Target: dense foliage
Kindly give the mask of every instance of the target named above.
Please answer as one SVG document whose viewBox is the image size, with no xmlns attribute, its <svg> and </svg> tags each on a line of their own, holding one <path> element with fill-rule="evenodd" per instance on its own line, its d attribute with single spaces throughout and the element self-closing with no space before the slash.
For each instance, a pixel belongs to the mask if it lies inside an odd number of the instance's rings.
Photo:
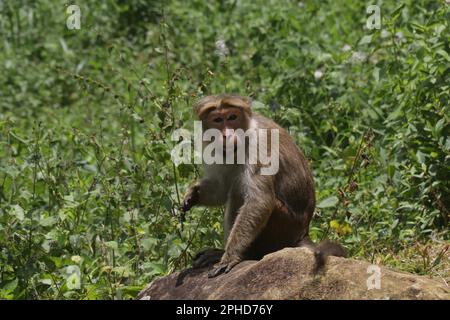
<svg viewBox="0 0 450 320">
<path fill-rule="evenodd" d="M 170 139 L 174 128 L 192 129 L 191 105 L 201 95 L 228 92 L 249 95 L 260 101 L 256 108 L 288 129 L 310 159 L 316 182 L 318 206 L 311 231 L 312 239 L 337 238 L 354 257 L 385 264 L 421 274 L 449 277 L 448 248 L 449 235 L 450 109 L 449 5 L 444 1 L 378 1 L 381 11 L 381 29 L 368 30 L 365 1 L 149 1 L 139 0 L 75 1 L 81 7 L 81 30 L 66 28 L 66 1 L 0 1 L 0 299 L 130 299 L 153 278 L 188 266 L 192 255 L 204 246 L 222 246 L 221 210 L 198 208 L 182 218 L 178 209 L 184 189 L 199 174 L 196 165 L 174 165 L 169 155 L 176 142 Z"/>
</svg>

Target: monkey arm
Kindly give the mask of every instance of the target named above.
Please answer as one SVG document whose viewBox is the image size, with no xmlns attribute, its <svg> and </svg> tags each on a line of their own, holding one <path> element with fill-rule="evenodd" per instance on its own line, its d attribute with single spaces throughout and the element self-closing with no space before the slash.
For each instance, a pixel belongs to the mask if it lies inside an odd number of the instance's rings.
<svg viewBox="0 0 450 320">
<path fill-rule="evenodd" d="M 183 203 L 181 210 L 184 212 L 189 211 L 192 207 L 196 205 L 215 206 L 219 206 L 225 204 L 227 196 L 227 194 L 220 185 L 219 181 L 212 179 L 205 178 L 201 179 L 189 187 L 184 198 Z"/>
<path fill-rule="evenodd" d="M 232 228 L 225 247 L 225 252 L 218 267 L 212 270 L 209 276 L 212 277 L 216 276 L 223 272 L 228 272 L 237 264 L 244 259 L 244 255 L 247 250 L 266 225 L 275 206 L 275 197 L 273 177 L 256 174 L 248 180 L 250 184 L 246 186 L 246 198 L 243 205 L 239 210 L 238 214 Z"/>
<path fill-rule="evenodd" d="M 205 178 L 198 181 L 199 191 L 199 199 L 198 204 L 208 206 L 217 206 L 224 205 L 227 199 L 227 190 L 224 190 L 224 185 L 218 180 L 209 178 Z"/>
</svg>

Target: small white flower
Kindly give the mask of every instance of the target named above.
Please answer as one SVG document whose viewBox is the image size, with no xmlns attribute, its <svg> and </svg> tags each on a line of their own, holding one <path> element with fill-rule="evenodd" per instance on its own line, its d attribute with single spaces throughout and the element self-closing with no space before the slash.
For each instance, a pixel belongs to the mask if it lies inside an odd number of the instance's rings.
<svg viewBox="0 0 450 320">
<path fill-rule="evenodd" d="M 221 39 L 220 39 L 215 42 L 216 51 L 214 52 L 219 56 L 225 57 L 225 56 L 229 55 L 229 49 L 227 48 L 225 40 Z"/>
<path fill-rule="evenodd" d="M 304 3 L 300 1 L 299 3 L 298 1 L 298 7 L 302 8 L 306 5 Z"/>
<path fill-rule="evenodd" d="M 81 283 L 81 273 L 79 267 L 76 265 L 71 265 L 66 267 L 66 271 L 67 275 L 66 282 L 68 289 L 72 290 L 76 289 L 80 289 Z"/>
<path fill-rule="evenodd" d="M 82 258 L 78 255 L 75 255 L 71 257 L 71 260 L 76 263 L 80 263 Z"/>
<path fill-rule="evenodd" d="M 363 52 L 356 51 L 355 53 L 354 51 L 351 57 L 351 62 L 355 64 L 365 62 L 367 58 L 367 54 L 366 54 Z"/>
<path fill-rule="evenodd" d="M 381 38 L 386 38 L 390 36 L 390 32 L 384 29 L 383 29 L 381 33 Z"/>
<path fill-rule="evenodd" d="M 80 289 L 81 283 L 80 277 L 78 274 L 74 273 L 67 277 L 66 282 L 67 288 L 71 290 Z"/>
<path fill-rule="evenodd" d="M 321 69 L 319 69 L 314 72 L 314 77 L 316 80 L 320 80 L 323 76 L 323 73 Z"/>
<path fill-rule="evenodd" d="M 403 42 L 403 41 L 405 38 L 403 32 L 400 31 L 396 33 L 395 36 L 395 40 L 398 42 Z"/>
<path fill-rule="evenodd" d="M 345 44 L 342 48 L 341 50 L 344 52 L 347 52 L 351 50 L 351 46 L 349 44 Z"/>
</svg>

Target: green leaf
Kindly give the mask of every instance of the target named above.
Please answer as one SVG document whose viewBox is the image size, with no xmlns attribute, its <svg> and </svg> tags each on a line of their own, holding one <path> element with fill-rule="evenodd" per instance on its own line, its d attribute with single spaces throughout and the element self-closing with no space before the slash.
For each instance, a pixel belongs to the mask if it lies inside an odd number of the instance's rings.
<svg viewBox="0 0 450 320">
<path fill-rule="evenodd" d="M 110 242 L 105 242 L 105 244 L 107 247 L 117 251 L 118 249 L 118 243 L 115 241 L 108 241 Z"/>
<path fill-rule="evenodd" d="M 364 35 L 360 41 L 359 40 L 359 45 L 362 45 L 371 43 L 372 39 L 372 35 L 365 35 L 365 37 Z"/>
<path fill-rule="evenodd" d="M 155 263 L 149 262 L 147 265 L 153 269 L 151 273 L 154 274 L 163 274 L 165 271 L 165 266 L 163 264 L 159 263 Z"/>
<path fill-rule="evenodd" d="M 266 105 L 259 101 L 254 100 L 253 102 L 252 100 L 252 106 L 251 106 L 253 110 L 260 110 L 267 109 Z"/>
<path fill-rule="evenodd" d="M 15 290 L 18 284 L 18 280 L 16 277 L 15 279 L 6 283 L 1 289 L 7 292 L 11 292 Z"/>
<path fill-rule="evenodd" d="M 50 278 L 42 278 L 44 279 L 40 279 L 39 282 L 40 283 L 51 286 L 53 282 L 52 281 Z"/>
<path fill-rule="evenodd" d="M 391 164 L 389 164 L 387 168 L 388 175 L 390 179 L 392 179 L 394 175 L 396 170 L 395 165 Z"/>
<path fill-rule="evenodd" d="M 54 225 L 57 221 L 58 220 L 57 217 L 53 216 L 49 216 L 51 217 L 44 218 L 39 221 L 39 224 L 42 226 L 46 227 Z"/>
<path fill-rule="evenodd" d="M 334 196 L 331 196 L 321 201 L 317 206 L 319 208 L 327 208 L 335 206 L 339 201 L 338 197 Z"/>
<path fill-rule="evenodd" d="M 450 57 L 448 53 L 442 49 L 440 49 L 436 51 L 436 54 L 438 54 L 445 58 L 449 63 L 450 61 Z"/>
<path fill-rule="evenodd" d="M 435 128 L 435 134 L 437 138 L 441 133 L 442 129 L 443 129 L 445 124 L 446 124 L 446 120 L 443 118 L 441 119 L 436 123 Z"/>
<path fill-rule="evenodd" d="M 407 4 L 403 3 L 392 12 L 391 16 L 394 17 L 398 14 L 400 13 L 400 12 L 406 5 Z"/>
<path fill-rule="evenodd" d="M 416 152 L 416 156 L 419 163 L 424 164 L 426 159 L 426 155 L 419 150 Z"/>
<path fill-rule="evenodd" d="M 156 238 L 147 238 L 143 239 L 141 243 L 142 243 L 142 247 L 143 247 L 145 251 L 147 251 L 153 248 L 157 245 L 158 241 Z"/>
<path fill-rule="evenodd" d="M 24 212 L 23 208 L 19 205 L 14 205 L 13 204 L 12 209 L 10 212 L 11 215 L 15 216 L 18 220 L 23 221 L 24 219 Z"/>
</svg>

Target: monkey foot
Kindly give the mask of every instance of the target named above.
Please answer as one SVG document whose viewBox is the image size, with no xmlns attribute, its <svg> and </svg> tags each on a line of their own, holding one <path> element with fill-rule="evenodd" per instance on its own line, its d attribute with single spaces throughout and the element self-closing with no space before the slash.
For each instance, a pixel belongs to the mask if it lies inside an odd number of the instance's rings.
<svg viewBox="0 0 450 320">
<path fill-rule="evenodd" d="M 241 261 L 239 260 L 233 260 L 230 262 L 220 263 L 220 264 L 216 266 L 208 273 L 208 277 L 211 278 L 215 277 L 223 273 L 227 273 L 235 266 Z"/>
</svg>

